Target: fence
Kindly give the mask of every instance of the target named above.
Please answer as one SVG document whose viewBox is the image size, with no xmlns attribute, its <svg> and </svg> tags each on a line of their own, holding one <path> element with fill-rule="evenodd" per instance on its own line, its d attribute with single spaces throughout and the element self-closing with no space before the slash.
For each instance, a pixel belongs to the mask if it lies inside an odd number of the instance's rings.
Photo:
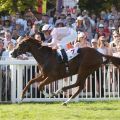
<svg viewBox="0 0 120 120">
<path fill-rule="evenodd" d="M 37 65 L 35 60 L 18 60 L 13 59 L 9 60 L 0 61 L 0 102 L 10 102 L 14 103 L 16 102 L 20 102 L 21 96 L 22 91 L 25 86 L 28 82 L 28 81 L 37 75 L 38 71 Z M 84 100 L 89 100 L 87 101 L 96 100 L 116 100 L 120 99 L 120 83 L 119 81 L 120 77 L 119 73 L 120 73 L 119 69 L 115 68 L 114 66 L 108 65 L 107 66 L 103 66 L 103 67 L 96 71 L 87 78 L 86 81 L 84 89 L 76 98 L 75 101 Z M 76 90 L 78 88 L 74 88 L 65 92 L 62 93 L 64 94 L 60 94 L 56 97 L 52 98 L 46 98 L 37 88 L 37 84 L 39 83 L 34 83 L 36 84 L 31 85 L 25 95 L 25 100 L 24 98 L 23 102 L 37 102 L 60 101 L 64 101 L 68 99 Z M 75 75 L 71 77 L 73 78 L 66 78 L 62 80 L 57 81 L 48 85 L 44 87 L 44 89 L 49 95 L 51 92 L 55 92 L 55 91 L 63 86 L 69 85 L 74 83 L 76 81 L 77 75 Z"/>
</svg>

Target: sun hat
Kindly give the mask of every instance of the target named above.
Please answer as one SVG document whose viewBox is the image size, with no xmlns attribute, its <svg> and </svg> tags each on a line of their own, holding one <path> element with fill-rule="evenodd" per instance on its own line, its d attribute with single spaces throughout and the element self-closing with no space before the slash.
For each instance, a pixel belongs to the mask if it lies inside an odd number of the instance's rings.
<svg viewBox="0 0 120 120">
<path fill-rule="evenodd" d="M 83 20 L 83 17 L 82 16 L 78 16 L 77 19 L 78 20 Z"/>
<path fill-rule="evenodd" d="M 100 25 L 97 27 L 102 28 L 105 26 L 103 24 L 98 24 Z"/>
<path fill-rule="evenodd" d="M 52 30 L 52 26 L 48 24 L 46 24 L 42 27 L 42 31 Z"/>
</svg>

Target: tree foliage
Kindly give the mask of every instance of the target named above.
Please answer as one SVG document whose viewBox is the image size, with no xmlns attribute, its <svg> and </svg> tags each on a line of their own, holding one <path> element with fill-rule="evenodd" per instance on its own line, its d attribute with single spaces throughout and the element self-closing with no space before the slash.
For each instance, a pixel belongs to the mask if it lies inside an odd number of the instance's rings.
<svg viewBox="0 0 120 120">
<path fill-rule="evenodd" d="M 0 6 L 0 12 L 6 11 L 4 12 L 9 13 L 13 13 L 18 12 L 16 11 L 22 12 L 29 8 L 36 9 L 36 8 L 38 4 L 36 3 L 38 3 L 37 0 L 0 0 L 0 4 L 1 8 Z M 47 8 L 49 9 L 54 8 L 56 4 L 56 0 L 46 0 L 48 1 Z"/>
<path fill-rule="evenodd" d="M 0 6 L 0 12 L 5 11 L 7 11 L 9 13 L 14 13 L 18 11 L 20 11 L 18 12 L 24 11 L 29 8 L 35 8 L 37 4 L 37 1 L 33 0 L 0 0 L 0 4 L 1 8 Z"/>
<path fill-rule="evenodd" d="M 102 10 L 109 10 L 111 7 L 111 5 L 115 5 L 118 10 L 119 10 L 120 6 L 120 0 L 79 0 L 78 4 L 80 8 L 80 9 L 84 10 L 82 9 L 86 9 L 90 11 L 94 11 L 98 12 Z"/>
<path fill-rule="evenodd" d="M 35 9 L 37 6 L 37 0 L 0 0 L 0 12 L 5 11 L 7 11 L 9 13 L 15 13 L 17 11 L 21 12 L 24 11 L 29 8 Z M 120 6 L 120 0 L 79 0 L 78 6 L 79 4 L 80 9 L 86 9 L 90 11 L 94 11 L 98 12 L 104 9 L 109 9 L 112 4 L 114 4 L 119 10 Z M 56 1 L 58 0 L 47 0 L 48 2 L 47 7 L 48 9 L 55 8 L 56 4 Z"/>
</svg>

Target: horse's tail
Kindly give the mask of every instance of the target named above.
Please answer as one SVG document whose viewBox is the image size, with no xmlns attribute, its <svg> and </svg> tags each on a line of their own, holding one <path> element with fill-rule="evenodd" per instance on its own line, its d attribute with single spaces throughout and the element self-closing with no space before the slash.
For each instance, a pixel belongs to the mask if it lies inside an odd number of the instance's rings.
<svg viewBox="0 0 120 120">
<path fill-rule="evenodd" d="M 120 58 L 108 55 L 106 55 L 102 54 L 102 56 L 106 58 L 105 65 L 106 63 L 110 63 L 110 62 L 116 66 L 116 67 L 120 67 Z"/>
</svg>

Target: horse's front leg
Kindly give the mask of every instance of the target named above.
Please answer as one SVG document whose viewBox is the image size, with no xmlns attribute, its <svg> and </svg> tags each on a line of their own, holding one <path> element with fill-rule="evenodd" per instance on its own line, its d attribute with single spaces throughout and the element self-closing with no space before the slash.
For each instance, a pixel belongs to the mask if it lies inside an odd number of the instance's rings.
<svg viewBox="0 0 120 120">
<path fill-rule="evenodd" d="M 35 83 L 36 82 L 40 82 L 44 80 L 45 79 L 44 76 L 41 75 L 37 76 L 37 77 L 32 79 L 32 81 L 31 79 L 23 90 L 21 98 L 23 100 L 25 92 L 27 91 L 31 84 Z"/>
<path fill-rule="evenodd" d="M 40 82 L 38 88 L 41 92 L 42 91 L 43 94 L 47 97 L 51 96 L 43 90 L 45 89 L 43 89 L 45 85 L 47 85 L 56 80 L 54 79 L 49 77 L 45 77 L 47 78 L 43 80 L 45 81 Z"/>
</svg>

